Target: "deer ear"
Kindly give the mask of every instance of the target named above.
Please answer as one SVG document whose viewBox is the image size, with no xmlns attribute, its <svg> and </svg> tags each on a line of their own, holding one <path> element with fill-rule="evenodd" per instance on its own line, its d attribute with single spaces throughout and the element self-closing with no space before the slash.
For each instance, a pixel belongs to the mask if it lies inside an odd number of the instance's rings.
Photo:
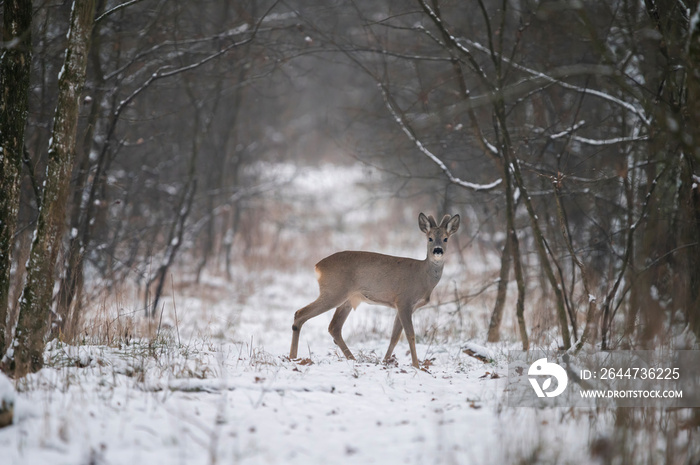
<svg viewBox="0 0 700 465">
<path fill-rule="evenodd" d="M 421 212 L 418 217 L 419 227 L 421 231 L 427 234 L 429 232 L 430 228 L 430 222 L 428 218 Z"/>
<path fill-rule="evenodd" d="M 427 234 L 431 228 L 437 227 L 435 220 L 432 216 L 426 216 L 422 213 L 420 213 L 418 218 L 419 222 L 419 227 L 421 231 Z"/>
<path fill-rule="evenodd" d="M 447 233 L 450 235 L 454 234 L 458 229 L 459 228 L 460 220 L 460 215 L 456 215 L 450 219 L 447 223 L 446 228 Z"/>
</svg>

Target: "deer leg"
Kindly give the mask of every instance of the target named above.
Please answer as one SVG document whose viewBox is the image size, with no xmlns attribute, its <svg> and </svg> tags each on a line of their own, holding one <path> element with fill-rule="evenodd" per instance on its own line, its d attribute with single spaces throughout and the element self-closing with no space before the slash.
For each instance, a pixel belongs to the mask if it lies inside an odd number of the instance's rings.
<svg viewBox="0 0 700 465">
<path fill-rule="evenodd" d="M 406 336 L 407 341 L 408 341 L 412 359 L 412 365 L 417 368 L 420 368 L 415 345 L 415 334 L 412 322 L 412 311 L 410 307 L 400 307 L 397 314 Z"/>
<path fill-rule="evenodd" d="M 395 318 L 391 336 L 389 347 L 385 356 L 384 359 L 385 362 L 389 360 L 393 353 L 395 347 L 400 337 L 403 327 L 399 318 L 398 313 Z"/>
<path fill-rule="evenodd" d="M 289 358 L 293 359 L 297 358 L 298 347 L 300 332 L 301 328 L 305 322 L 329 310 L 343 302 L 343 298 L 330 297 L 321 295 L 318 299 L 295 313 L 294 320 L 292 327 L 293 332 Z"/>
<path fill-rule="evenodd" d="M 328 329 L 336 345 L 338 345 L 347 359 L 355 360 L 353 355 L 342 338 L 342 328 L 346 320 L 352 309 L 349 301 L 346 301 L 336 309 Z"/>
</svg>

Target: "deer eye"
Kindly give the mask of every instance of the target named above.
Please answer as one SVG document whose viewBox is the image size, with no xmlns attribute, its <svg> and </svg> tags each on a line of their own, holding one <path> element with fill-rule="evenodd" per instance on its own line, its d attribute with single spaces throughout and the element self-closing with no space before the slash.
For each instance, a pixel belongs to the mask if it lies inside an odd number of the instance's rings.
<svg viewBox="0 0 700 465">
<path fill-rule="evenodd" d="M 429 238 L 429 242 L 433 242 L 433 238 Z"/>
<path fill-rule="evenodd" d="M 443 242 L 447 242 L 447 238 L 445 238 L 444 237 Z"/>
</svg>

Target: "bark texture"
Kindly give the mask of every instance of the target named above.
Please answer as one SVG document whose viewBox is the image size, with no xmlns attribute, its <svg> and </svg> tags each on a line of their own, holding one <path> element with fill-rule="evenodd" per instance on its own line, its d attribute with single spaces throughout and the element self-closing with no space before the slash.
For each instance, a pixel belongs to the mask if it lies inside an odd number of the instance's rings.
<svg viewBox="0 0 700 465">
<path fill-rule="evenodd" d="M 7 320 L 9 311 L 9 299 L 11 260 L 13 241 L 19 205 L 19 191 L 24 140 L 24 134 L 28 113 L 28 92 L 30 81 L 32 2 L 28 0 L 6 0 L 3 5 L 3 25 L 2 40 L 4 44 L 0 66 L 0 90 L 2 94 L 0 101 L 0 193 L 0 270 L 0 356 L 5 353 L 7 337 Z"/>
<path fill-rule="evenodd" d="M 14 344 L 14 370 L 16 375 L 38 371 L 43 365 L 44 341 L 52 305 L 52 297 L 55 278 L 54 271 L 66 226 L 65 217 L 75 149 L 80 96 L 84 82 L 92 28 L 94 20 L 95 0 L 74 0 L 65 61 L 59 76 L 57 104 L 48 155 L 47 174 L 34 240 L 32 244 L 27 272 L 27 281 L 20 299 L 20 310 Z"/>
</svg>

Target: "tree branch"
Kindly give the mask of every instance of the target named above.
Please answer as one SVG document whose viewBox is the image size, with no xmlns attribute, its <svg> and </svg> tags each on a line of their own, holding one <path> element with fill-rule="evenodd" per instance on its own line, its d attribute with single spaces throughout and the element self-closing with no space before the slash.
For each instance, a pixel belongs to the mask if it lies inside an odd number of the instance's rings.
<svg viewBox="0 0 700 465">
<path fill-rule="evenodd" d="M 444 163 L 442 160 L 425 147 L 425 146 L 417 137 L 413 131 L 406 123 L 404 119 L 397 109 L 395 104 L 387 92 L 384 86 L 380 83 L 380 89 L 382 93 L 385 105 L 398 125 L 407 136 L 425 156 L 429 158 L 433 163 L 437 165 L 446 176 L 451 183 L 476 191 L 484 191 L 493 189 L 499 185 L 503 180 L 500 178 L 488 184 L 478 184 L 463 180 L 455 176 Z"/>
</svg>

